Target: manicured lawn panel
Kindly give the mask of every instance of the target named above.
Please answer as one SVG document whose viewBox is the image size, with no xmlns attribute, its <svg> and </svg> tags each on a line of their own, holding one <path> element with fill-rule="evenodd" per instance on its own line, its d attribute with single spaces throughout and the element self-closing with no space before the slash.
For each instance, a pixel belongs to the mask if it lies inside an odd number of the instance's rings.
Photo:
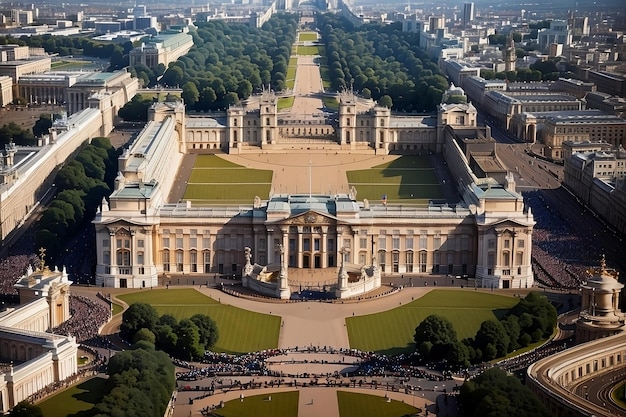
<svg viewBox="0 0 626 417">
<path fill-rule="evenodd" d="M 237 201 L 240 203 L 252 203 L 255 196 L 267 199 L 269 195 L 271 184 L 238 184 L 234 186 L 230 184 L 188 184 L 183 197 L 184 200 L 211 202 L 217 200 Z"/>
<path fill-rule="evenodd" d="M 299 35 L 298 40 L 301 42 L 310 42 L 317 41 L 317 33 L 315 32 L 300 32 Z"/>
<path fill-rule="evenodd" d="M 170 314 L 179 320 L 200 313 L 209 315 L 217 324 L 220 336 L 212 350 L 219 352 L 243 353 L 273 348 L 277 347 L 281 321 L 281 317 L 258 313 L 223 304 L 193 289 L 171 289 L 144 290 L 119 296 L 119 298 L 130 304 L 137 302 L 142 302 L 152 304 L 160 314 Z"/>
<path fill-rule="evenodd" d="M 251 203 L 256 195 L 266 199 L 270 192 L 273 172 L 269 170 L 258 170 L 246 168 L 213 155 L 198 155 L 187 183 L 183 198 L 197 204 L 217 203 L 226 204 L 234 204 Z"/>
<path fill-rule="evenodd" d="M 298 46 L 297 50 L 297 54 L 300 55 L 323 55 L 322 51 L 322 47 L 316 45 L 312 45 L 310 46 Z"/>
<path fill-rule="evenodd" d="M 413 415 L 422 411 L 419 409 L 400 401 L 392 400 L 389 402 L 382 396 L 371 395 L 342 391 L 337 391 L 337 397 L 339 408 L 339 413 L 340 417 L 399 417 Z"/>
<path fill-rule="evenodd" d="M 334 111 L 338 110 L 339 103 L 335 97 L 323 97 L 323 103 L 325 107 L 329 109 Z"/>
<path fill-rule="evenodd" d="M 262 395 L 246 396 L 247 391 L 241 391 L 244 395 L 243 402 L 239 399 L 232 400 L 225 403 L 223 408 L 215 410 L 215 413 L 225 417 L 248 417 L 252 416 L 259 417 L 298 417 L 298 407 L 299 391 L 282 392 Z"/>
<path fill-rule="evenodd" d="M 273 172 L 270 170 L 258 170 L 240 167 L 241 168 L 194 168 L 192 171 L 188 181 L 189 184 L 198 183 L 216 184 L 225 183 L 271 183 Z"/>
<path fill-rule="evenodd" d="M 279 111 L 282 110 L 287 109 L 292 107 L 295 100 L 295 99 L 294 95 L 290 97 L 282 97 L 278 99 L 277 108 Z M 293 84 L 292 86 L 289 88 L 293 88 Z"/>
<path fill-rule="evenodd" d="M 388 203 L 401 203 L 405 201 L 414 204 L 427 204 L 429 200 L 438 200 L 444 198 L 443 192 L 429 158 L 424 156 L 403 156 L 392 161 L 364 170 L 356 170 L 347 172 L 347 178 L 350 185 L 356 188 L 359 199 L 367 199 L 371 201 L 380 201 L 382 196 L 386 194 Z"/>
<path fill-rule="evenodd" d="M 241 168 L 241 166 L 221 158 L 215 155 L 197 155 L 194 165 L 194 168 Z"/>
<path fill-rule="evenodd" d="M 410 303 L 385 312 L 368 315 L 346 318 L 346 324 L 351 348 L 388 353 L 398 353 L 412 351 L 414 347 L 413 336 L 416 328 L 421 321 L 431 314 L 437 314 L 447 318 L 453 323 L 459 340 L 469 337 L 473 337 L 483 321 L 491 319 L 498 319 L 518 302 L 516 298 L 470 291 L 435 291 L 430 292 L 423 297 Z"/>
<path fill-rule="evenodd" d="M 358 200 L 368 199 L 372 203 L 380 201 L 382 196 L 386 194 L 388 203 L 400 203 L 405 202 L 415 204 L 428 204 L 428 201 L 432 199 L 436 200 L 444 198 L 440 185 L 412 185 L 390 184 L 375 185 L 371 184 L 356 184 L 350 183 L 350 186 L 354 185 L 357 191 Z"/>
<path fill-rule="evenodd" d="M 406 155 L 395 159 L 389 162 L 371 167 L 374 169 L 378 169 L 393 168 L 397 169 L 404 168 L 427 169 L 431 169 L 433 168 L 429 158 L 426 156 L 422 156 Z"/>
<path fill-rule="evenodd" d="M 37 404 L 41 409 L 44 417 L 65 417 L 72 414 L 91 409 L 95 404 L 101 400 L 105 390 L 106 379 L 95 377 L 82 382 L 47 399 Z"/>
<path fill-rule="evenodd" d="M 350 183 L 358 184 L 361 183 L 386 183 L 384 184 L 399 183 L 428 184 L 438 185 L 439 183 L 434 169 L 379 169 L 373 168 L 372 169 L 349 171 L 347 176 Z"/>
</svg>

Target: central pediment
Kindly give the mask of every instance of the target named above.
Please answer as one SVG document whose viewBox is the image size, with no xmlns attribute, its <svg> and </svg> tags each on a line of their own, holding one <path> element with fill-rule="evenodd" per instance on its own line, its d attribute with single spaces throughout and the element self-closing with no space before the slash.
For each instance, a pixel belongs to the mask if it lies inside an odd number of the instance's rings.
<svg viewBox="0 0 626 417">
<path fill-rule="evenodd" d="M 280 223 L 291 225 L 333 225 L 337 224 L 337 219 L 331 216 L 313 211 L 309 211 L 295 215 L 284 220 Z"/>
</svg>

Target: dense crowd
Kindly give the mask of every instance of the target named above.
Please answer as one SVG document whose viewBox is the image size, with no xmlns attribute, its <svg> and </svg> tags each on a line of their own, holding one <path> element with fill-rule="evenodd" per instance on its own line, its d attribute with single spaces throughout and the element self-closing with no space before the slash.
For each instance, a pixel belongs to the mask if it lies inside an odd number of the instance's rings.
<svg viewBox="0 0 626 417">
<path fill-rule="evenodd" d="M 83 296 L 75 295 L 71 295 L 69 306 L 71 318 L 51 331 L 56 334 L 70 335 L 75 336 L 78 342 L 82 342 L 97 337 L 101 326 L 107 322 L 110 316 L 110 310 L 101 303 L 95 301 Z"/>
<path fill-rule="evenodd" d="M 533 231 L 533 237 L 532 263 L 536 281 L 543 287 L 558 289 L 577 289 L 587 277 L 586 272 L 588 265 L 593 265 L 599 258 L 598 254 L 591 253 L 591 249 L 595 247 L 590 237 L 583 233 L 572 233 L 571 224 L 563 217 L 559 211 L 547 204 L 542 195 L 538 193 L 526 199 L 532 209 L 536 225 Z"/>
<path fill-rule="evenodd" d="M 435 381 L 449 378 L 452 374 L 446 373 L 431 372 L 421 367 L 413 366 L 414 359 L 413 355 L 405 355 L 389 356 L 353 349 L 336 349 L 324 347 L 310 347 L 300 348 L 296 347 L 291 349 L 274 349 L 240 355 L 234 355 L 207 351 L 202 361 L 206 366 L 198 366 L 179 360 L 174 361 L 175 365 L 189 370 L 177 373 L 177 379 L 187 381 L 193 381 L 216 376 L 254 376 L 296 377 L 323 377 L 328 375 L 317 374 L 295 375 L 279 373 L 268 369 L 266 360 L 271 357 L 293 353 L 323 353 L 355 357 L 359 359 L 356 370 L 344 374 L 345 377 L 360 376 L 392 376 L 402 378 L 416 377 Z M 295 359 L 288 363 L 299 363 Z"/>
<path fill-rule="evenodd" d="M 33 254 L 29 255 L 16 255 L 7 257 L 0 262 L 0 295 L 8 296 L 17 295 L 17 291 L 14 286 L 18 279 L 24 275 L 29 265 L 33 266 L 38 263 L 38 258 Z"/>
</svg>

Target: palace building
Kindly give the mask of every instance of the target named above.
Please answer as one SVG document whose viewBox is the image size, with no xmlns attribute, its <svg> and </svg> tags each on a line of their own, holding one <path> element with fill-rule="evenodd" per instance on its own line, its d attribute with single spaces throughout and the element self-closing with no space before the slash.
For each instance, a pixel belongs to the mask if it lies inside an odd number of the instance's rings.
<svg viewBox="0 0 626 417">
<path fill-rule="evenodd" d="M 259 264 L 308 270 L 337 269 L 343 264 L 357 266 L 376 265 L 382 274 L 447 275 L 475 277 L 478 286 L 497 288 L 526 288 L 534 284 L 531 262 L 531 234 L 535 223 L 520 194 L 516 192 L 513 176 L 506 172 L 497 158 L 494 142 L 485 128 L 476 127 L 476 110 L 465 98 L 462 89 L 452 87 L 445 95 L 437 116 L 397 116 L 384 108 L 350 94 L 339 96 L 339 112 L 298 117 L 278 113 L 276 96 L 267 92 L 240 105 L 231 107 L 226 114 L 208 117 L 186 116 L 182 102 L 155 103 L 150 110 L 150 121 L 119 158 L 119 172 L 114 190 L 95 217 L 97 259 L 96 284 L 100 286 L 137 288 L 158 286 L 158 276 L 196 276 L 200 282 L 215 274 L 241 275 L 251 256 Z M 437 168 L 439 181 L 452 191 L 445 201 L 432 199 L 427 205 L 393 204 L 357 200 L 354 192 L 318 194 L 289 194 L 273 192 L 242 205 L 202 205 L 183 200 L 171 200 L 171 191 L 177 185 L 176 173 L 185 159 L 196 154 L 215 153 L 270 155 L 276 152 L 331 152 L 339 154 L 421 154 L 428 157 Z M 499 181 L 485 174 L 493 171 L 503 174 Z"/>
<path fill-rule="evenodd" d="M 77 360 L 78 345 L 74 337 L 54 334 L 48 332 L 70 318 L 69 301 L 69 288 L 72 283 L 68 278 L 66 271 L 50 271 L 42 262 L 36 270 L 30 269 L 14 284 L 20 296 L 20 307 L 10 308 L 0 313 L 0 413 L 6 413 L 18 403 L 48 386 L 76 374 L 78 365 Z"/>
</svg>

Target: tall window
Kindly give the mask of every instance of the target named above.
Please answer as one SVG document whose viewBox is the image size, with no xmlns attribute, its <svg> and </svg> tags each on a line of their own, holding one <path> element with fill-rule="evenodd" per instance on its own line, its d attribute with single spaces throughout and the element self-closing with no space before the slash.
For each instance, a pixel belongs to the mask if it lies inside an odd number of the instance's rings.
<svg viewBox="0 0 626 417">
<path fill-rule="evenodd" d="M 176 251 L 176 271 L 179 272 L 183 272 L 183 251 L 179 250 L 180 251 Z"/>
<path fill-rule="evenodd" d="M 386 256 L 386 252 L 381 250 L 381 251 L 378 252 L 379 264 L 382 272 L 385 272 Z"/>
<path fill-rule="evenodd" d="M 413 261 L 414 255 L 412 251 L 408 251 L 405 255 L 406 257 L 405 261 L 406 267 L 406 272 L 413 272 Z"/>
<path fill-rule="evenodd" d="M 162 256 L 163 254 L 163 269 L 165 272 L 169 272 L 170 270 L 170 254 L 169 250 L 164 250 Z"/>
<path fill-rule="evenodd" d="M 427 272 L 427 252 L 425 251 L 421 251 L 419 254 L 419 272 L 423 273 Z"/>
<path fill-rule="evenodd" d="M 190 254 L 190 260 L 191 272 L 198 272 L 197 263 L 197 252 L 195 251 L 191 251 Z"/>
<path fill-rule="evenodd" d="M 396 273 L 399 272 L 399 253 L 398 251 L 394 251 L 393 253 L 392 251 L 392 271 Z"/>
<path fill-rule="evenodd" d="M 209 273 L 211 268 L 211 255 L 210 251 L 205 251 L 204 250 L 203 255 L 204 273 Z"/>
</svg>

